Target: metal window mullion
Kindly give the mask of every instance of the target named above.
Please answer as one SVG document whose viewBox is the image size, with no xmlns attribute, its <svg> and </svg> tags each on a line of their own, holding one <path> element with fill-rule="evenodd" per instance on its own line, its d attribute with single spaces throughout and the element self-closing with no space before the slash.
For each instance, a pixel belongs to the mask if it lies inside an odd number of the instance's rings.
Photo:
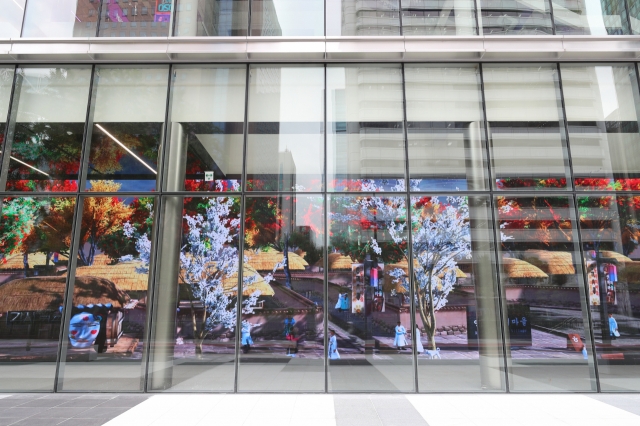
<svg viewBox="0 0 640 426">
<path fill-rule="evenodd" d="M 97 96 L 97 89 L 99 82 L 98 66 L 93 64 L 91 76 L 87 111 L 81 156 L 80 169 L 80 174 L 78 180 L 78 191 L 81 193 L 86 190 L 86 183 L 90 159 L 90 155 L 92 142 L 93 126 L 93 117 L 95 109 L 95 105 Z"/>
<path fill-rule="evenodd" d="M 237 316 L 236 321 L 235 346 L 234 373 L 234 393 L 238 392 L 241 333 L 242 327 L 242 307 L 243 285 L 244 253 L 244 240 L 246 211 L 246 186 L 247 182 L 246 177 L 248 134 L 248 103 L 251 65 L 247 64 L 246 69 L 245 81 L 244 116 L 243 164 L 241 177 L 240 200 L 240 226 L 238 238 L 239 255 L 238 280 L 239 278 L 236 305 L 236 312 Z"/>
<path fill-rule="evenodd" d="M 328 245 L 329 219 L 328 209 L 329 207 L 327 191 L 327 167 L 328 163 L 327 156 L 328 124 L 327 117 L 328 101 L 327 78 L 327 67 L 325 63 L 323 66 L 324 76 L 324 97 L 323 101 L 324 105 L 324 149 L 323 182 L 323 204 L 324 208 L 323 215 L 323 222 L 324 226 L 323 233 L 323 280 L 324 278 L 323 289 L 324 293 L 323 298 L 323 332 L 324 346 L 323 350 L 324 364 L 324 379 L 325 393 L 329 393 L 329 354 L 328 350 L 329 344 L 328 329 L 329 316 L 328 313 L 329 305 L 328 266 L 328 256 L 329 252 Z M 325 27 L 326 25 L 326 0 L 325 1 Z"/>
<path fill-rule="evenodd" d="M 412 205 L 411 200 L 410 187 L 411 189 L 410 179 L 409 158 L 408 149 L 409 145 L 408 136 L 407 106 L 406 93 L 405 64 L 402 62 L 401 67 L 403 106 L 403 118 L 404 148 L 405 178 L 406 225 L 407 229 L 407 242 L 408 240 L 407 255 L 409 286 L 410 308 L 411 323 L 412 347 L 414 383 L 414 392 L 419 393 L 417 348 L 416 344 L 417 338 L 416 333 L 417 325 L 416 321 L 413 261 L 412 227 L 411 210 Z"/>
<path fill-rule="evenodd" d="M 500 240 L 498 219 L 494 207 L 494 192 L 493 165 L 493 158 L 491 154 L 491 147 L 489 135 L 489 125 L 486 104 L 483 63 L 478 65 L 480 84 L 481 99 L 485 137 L 485 148 L 487 159 L 488 187 L 489 203 L 492 223 L 494 244 L 493 249 L 493 254 L 496 267 L 494 277 L 498 295 L 498 318 L 500 322 L 499 326 L 504 370 L 502 371 L 505 382 L 505 391 L 509 393 L 509 365 L 506 346 L 506 325 L 504 317 L 505 308 L 503 303 L 506 302 L 506 295 L 503 290 L 500 274 L 499 248 Z"/>
<path fill-rule="evenodd" d="M 553 0 L 543 0 L 549 2 L 549 10 L 552 28 L 552 35 L 556 35 L 556 27 L 554 15 L 553 4 Z"/>
<path fill-rule="evenodd" d="M 153 226 L 151 232 L 151 243 L 150 261 L 147 285 L 147 299 L 152 303 L 148 303 L 148 308 L 145 317 L 145 324 L 143 352 L 141 362 L 142 377 L 141 378 L 141 392 L 147 392 L 148 378 L 148 371 L 151 347 L 151 338 L 152 334 L 151 329 L 153 325 L 154 298 L 155 292 L 156 263 L 157 255 L 160 250 L 158 248 L 160 229 L 159 225 L 162 219 L 162 196 L 153 196 L 154 200 L 154 213 Z"/>
<path fill-rule="evenodd" d="M 4 162 L 5 152 L 11 149 L 11 145 L 8 141 L 10 133 L 10 127 L 15 120 L 13 119 L 17 114 L 17 100 L 20 98 L 15 96 L 15 90 L 17 83 L 18 66 L 14 65 L 14 72 L 12 80 L 12 85 L 10 89 L 10 93 L 7 114 L 5 124 L 5 129 L 3 137 L 3 142 L 5 143 L 0 144 L 0 191 L 6 190 L 6 176 L 8 172 L 9 159 L 6 164 Z M 16 104 L 14 109 L 14 99 L 16 99 Z M 5 157 L 10 158 L 9 152 Z"/>
<path fill-rule="evenodd" d="M 76 205 L 73 219 L 72 236 L 69 252 L 68 265 L 68 275 L 67 275 L 65 292 L 63 300 L 63 307 L 61 319 L 60 336 L 57 357 L 54 387 L 54 392 L 58 392 L 62 391 L 64 372 L 64 366 L 66 365 L 67 343 L 66 337 L 69 331 L 69 320 L 71 316 L 73 305 L 75 282 L 75 273 L 78 259 L 77 252 L 78 248 L 81 244 L 83 205 L 84 196 L 76 194 Z"/>
</svg>

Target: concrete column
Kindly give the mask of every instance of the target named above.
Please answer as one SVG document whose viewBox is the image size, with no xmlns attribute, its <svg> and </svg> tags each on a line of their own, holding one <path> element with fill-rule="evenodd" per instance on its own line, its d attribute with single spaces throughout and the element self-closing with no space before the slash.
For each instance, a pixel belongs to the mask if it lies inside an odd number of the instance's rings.
<svg viewBox="0 0 640 426">
<path fill-rule="evenodd" d="M 162 217 L 157 273 L 156 278 L 154 317 L 152 335 L 152 348 L 150 364 L 151 382 L 151 389 L 156 390 L 169 389 L 172 385 L 174 348 L 175 344 L 176 320 L 180 266 L 179 261 L 182 232 L 182 220 L 183 202 L 182 197 L 177 196 L 164 198 Z M 184 189 L 184 180 L 186 167 L 187 141 L 181 123 L 172 123 L 168 148 L 165 162 L 167 166 L 165 170 L 166 191 L 179 191 Z"/>
</svg>

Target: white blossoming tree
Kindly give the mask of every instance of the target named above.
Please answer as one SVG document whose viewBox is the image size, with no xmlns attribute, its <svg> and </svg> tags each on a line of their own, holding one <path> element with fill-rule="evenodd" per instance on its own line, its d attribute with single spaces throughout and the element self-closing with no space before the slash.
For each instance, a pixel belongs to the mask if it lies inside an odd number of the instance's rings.
<svg viewBox="0 0 640 426">
<path fill-rule="evenodd" d="M 189 286 L 192 322 L 196 355 L 202 355 L 202 345 L 209 334 L 217 327 L 221 326 L 231 331 L 235 329 L 236 324 L 238 300 L 238 285 L 232 284 L 239 271 L 239 259 L 237 241 L 240 225 L 240 219 L 234 216 L 231 211 L 235 200 L 229 197 L 213 197 L 208 200 L 205 214 L 184 215 L 187 230 L 180 256 L 181 282 Z M 139 253 L 138 259 L 143 262 L 143 267 L 137 269 L 139 273 L 148 272 L 151 246 L 148 236 L 144 234 L 137 237 L 136 246 Z M 242 299 L 242 313 L 251 314 L 259 296 L 260 291 L 256 291 Z M 243 285 L 246 289 L 256 280 L 257 276 L 243 277 Z M 197 315 L 195 301 L 201 302 L 204 308 L 201 315 Z M 131 227 L 125 226 L 129 236 L 134 236 Z M 272 280 L 272 273 L 263 279 L 268 282 Z"/>
<path fill-rule="evenodd" d="M 417 197 L 412 197 L 413 215 L 413 226 L 412 241 L 413 255 L 416 261 L 414 265 L 414 292 L 420 317 L 425 328 L 431 350 L 436 350 L 435 336 L 436 328 L 436 321 L 435 312 L 444 307 L 448 302 L 447 298 L 457 281 L 456 271 L 459 260 L 471 257 L 471 244 L 468 202 L 467 197 L 447 197 L 447 203 L 443 204 L 438 197 L 432 197 L 428 200 L 422 200 Z"/>
</svg>

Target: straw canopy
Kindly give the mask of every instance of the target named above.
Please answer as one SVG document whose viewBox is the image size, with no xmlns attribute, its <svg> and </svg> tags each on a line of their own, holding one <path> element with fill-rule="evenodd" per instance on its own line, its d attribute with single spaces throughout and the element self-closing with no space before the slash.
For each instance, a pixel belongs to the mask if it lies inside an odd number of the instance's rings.
<svg viewBox="0 0 640 426">
<path fill-rule="evenodd" d="M 333 271 L 338 270 L 351 270 L 352 264 L 354 263 L 349 256 L 345 256 L 340 253 L 330 253 L 328 256 L 328 269 Z M 315 266 L 324 267 L 324 259 L 322 256 L 315 264 Z"/>
<path fill-rule="evenodd" d="M 24 258 L 23 254 L 15 254 L 5 258 L 4 260 L 0 260 L 0 270 L 24 269 L 24 264 L 23 262 Z M 29 253 L 28 256 L 28 263 L 30 267 L 37 265 L 46 265 L 46 253 Z M 65 255 L 59 254 L 59 260 L 69 260 Z M 50 259 L 50 265 L 54 265 L 52 259 Z"/>
<path fill-rule="evenodd" d="M 256 291 L 260 291 L 261 296 L 273 296 L 275 293 L 273 289 L 255 269 L 247 264 L 243 264 L 243 278 L 246 283 L 247 278 L 252 278 L 253 283 L 243 286 L 243 296 L 249 296 Z M 237 295 L 238 279 L 238 272 L 222 277 L 222 282 L 223 290 L 226 294 L 233 295 Z M 210 262 L 206 267 L 207 273 L 212 274 L 219 273 L 215 262 Z M 180 284 L 187 285 L 184 278 L 184 270 L 181 270 L 180 275 Z"/>
<path fill-rule="evenodd" d="M 63 303 L 66 281 L 66 277 L 62 276 L 57 277 L 34 277 L 18 279 L 0 286 L 0 312 L 15 311 L 26 311 L 57 310 Z M 121 308 L 129 299 L 128 295 L 108 279 L 87 276 L 76 278 L 74 290 L 74 305 L 82 304 L 84 305 L 100 303 L 104 304 L 111 303 L 114 308 Z"/>
<path fill-rule="evenodd" d="M 98 255 L 95 259 L 94 264 L 90 266 L 81 266 L 76 269 L 76 277 L 91 276 L 101 277 L 109 280 L 117 284 L 120 289 L 127 291 L 148 291 L 148 282 L 149 276 L 145 273 L 139 273 L 135 270 L 143 266 L 142 261 L 133 261 L 119 262 L 113 265 L 108 264 L 108 257 L 104 255 Z"/>
<path fill-rule="evenodd" d="M 249 265 L 258 271 L 272 271 L 276 265 L 283 261 L 283 253 L 271 247 L 266 249 L 250 250 L 245 250 L 244 256 L 245 254 Z M 298 270 L 304 270 L 308 264 L 304 259 L 294 252 L 290 251 L 288 254 L 289 264 L 289 270 L 293 271 Z M 283 269 L 281 266 L 279 269 Z"/>
<path fill-rule="evenodd" d="M 573 260 L 572 253 L 566 252 L 539 250 L 526 250 L 524 256 L 526 261 L 536 266 L 549 275 L 571 275 L 575 274 L 575 268 L 573 264 Z"/>
<path fill-rule="evenodd" d="M 502 267 L 505 274 L 510 278 L 548 278 L 547 274 L 539 268 L 529 263 L 519 259 L 504 257 L 502 259 Z"/>
<path fill-rule="evenodd" d="M 640 283 L 640 261 L 631 261 L 624 263 L 624 267 L 618 269 L 619 274 L 619 278 L 621 281 L 625 281 L 630 284 L 636 284 Z"/>
<path fill-rule="evenodd" d="M 601 252 L 600 250 L 601 257 L 608 258 L 612 258 L 618 261 L 619 262 L 630 262 L 634 261 L 630 258 L 614 251 L 612 251 L 602 250 Z"/>
</svg>

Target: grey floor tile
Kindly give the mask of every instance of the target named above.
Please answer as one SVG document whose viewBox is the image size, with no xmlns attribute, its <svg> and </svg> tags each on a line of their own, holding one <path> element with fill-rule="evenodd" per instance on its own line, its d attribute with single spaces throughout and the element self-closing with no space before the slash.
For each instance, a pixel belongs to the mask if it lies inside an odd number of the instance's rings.
<svg viewBox="0 0 640 426">
<path fill-rule="evenodd" d="M 59 405 L 59 407 L 94 407 L 104 403 L 105 400 L 93 398 L 77 398 L 70 401 L 66 401 Z"/>
<path fill-rule="evenodd" d="M 96 418 L 72 418 L 60 423 L 60 426 L 100 426 L 106 423 L 112 419 L 109 418 L 104 418 L 100 419 Z"/>
<path fill-rule="evenodd" d="M 53 407 L 61 404 L 65 401 L 60 399 L 56 399 L 38 398 L 40 399 L 35 399 L 24 403 L 19 406 L 21 407 Z"/>
<path fill-rule="evenodd" d="M 118 397 L 105 401 L 98 406 L 101 407 L 125 407 L 130 408 L 135 406 L 147 400 L 151 396 L 118 396 Z"/>
<path fill-rule="evenodd" d="M 49 417 L 54 418 L 69 418 L 76 417 L 85 413 L 92 409 L 91 408 L 85 407 L 54 407 L 31 416 L 34 418 L 45 418 Z"/>
<path fill-rule="evenodd" d="M 8 426 L 13 424 L 23 419 L 23 417 L 14 417 L 12 418 L 0 418 L 0 426 Z"/>
<path fill-rule="evenodd" d="M 25 418 L 39 413 L 48 409 L 48 407 L 22 407 L 18 407 L 6 408 L 0 411 L 0 417 L 4 418 L 13 417 L 18 417 Z"/>
<path fill-rule="evenodd" d="M 129 410 L 131 407 L 103 407 L 99 406 L 86 411 L 86 415 L 90 415 L 90 417 L 97 418 L 104 418 L 109 417 L 113 418 Z M 76 415 L 72 417 L 77 417 Z"/>
<path fill-rule="evenodd" d="M 46 419 L 42 418 L 36 419 L 31 417 L 26 419 L 21 420 L 11 425 L 12 426 L 55 426 L 61 423 L 67 419 L 51 418 Z"/>
</svg>

